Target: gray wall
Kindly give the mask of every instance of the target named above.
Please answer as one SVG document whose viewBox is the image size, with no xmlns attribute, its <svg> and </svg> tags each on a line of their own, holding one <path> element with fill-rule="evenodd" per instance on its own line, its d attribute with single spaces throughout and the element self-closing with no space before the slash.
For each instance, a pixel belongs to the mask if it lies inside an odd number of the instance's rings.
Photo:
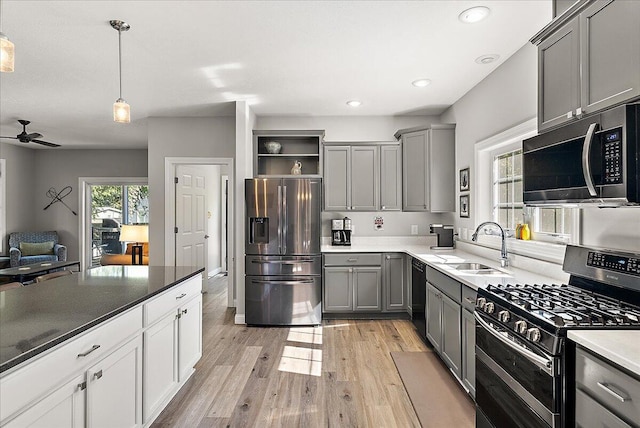
<svg viewBox="0 0 640 428">
<path fill-rule="evenodd" d="M 150 205 L 150 223 L 149 238 L 150 264 L 157 265 L 164 265 L 165 197 L 165 157 L 200 157 L 233 158 L 235 153 L 235 117 L 177 118 L 151 117 L 148 123 L 148 153 Z"/>
<path fill-rule="evenodd" d="M 147 150 L 101 150 L 29 149 L 3 143 L 1 156 L 7 160 L 7 232 L 57 230 L 60 241 L 68 247 L 68 259 L 79 260 L 79 216 L 75 216 L 67 207 L 60 203 L 55 203 L 45 211 L 43 208 L 49 204 L 51 199 L 45 195 L 52 186 L 58 191 L 67 186 L 72 186 L 72 191 L 63 201 L 77 213 L 80 213 L 78 189 L 78 177 L 147 177 Z"/>
<path fill-rule="evenodd" d="M 8 254 L 7 242 L 9 233 L 21 231 L 34 231 L 38 229 L 34 223 L 35 213 L 34 205 L 35 201 L 35 187 L 37 171 L 34 165 L 35 161 L 35 150 L 7 143 L 0 143 L 0 158 L 6 159 L 6 228 L 7 236 L 0 238 L 5 240 L 3 248 L 3 256 Z"/>
<path fill-rule="evenodd" d="M 474 173 L 474 144 L 537 116 L 537 48 L 528 43 L 517 52 L 440 116 L 441 121 L 456 123 L 456 170 L 470 166 L 472 178 Z M 582 222 L 582 244 L 589 246 L 599 246 L 640 252 L 640 207 L 629 208 L 609 209 L 587 208 L 581 210 Z M 473 228 L 480 222 L 489 219 L 476 217 L 472 210 L 468 219 L 461 219 L 456 215 L 456 227 Z M 471 182 L 472 208 L 475 184 Z"/>
</svg>

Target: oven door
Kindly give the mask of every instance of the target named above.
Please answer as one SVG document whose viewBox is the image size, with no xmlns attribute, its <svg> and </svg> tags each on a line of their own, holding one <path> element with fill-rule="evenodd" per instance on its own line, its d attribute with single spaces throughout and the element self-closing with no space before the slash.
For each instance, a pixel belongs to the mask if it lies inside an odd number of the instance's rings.
<svg viewBox="0 0 640 428">
<path fill-rule="evenodd" d="M 529 428 L 560 426 L 561 380 L 559 373 L 559 358 L 547 354 L 511 334 L 509 330 L 484 317 L 481 313 L 476 311 L 476 395 L 478 426 L 510 427 L 515 426 Z"/>
</svg>

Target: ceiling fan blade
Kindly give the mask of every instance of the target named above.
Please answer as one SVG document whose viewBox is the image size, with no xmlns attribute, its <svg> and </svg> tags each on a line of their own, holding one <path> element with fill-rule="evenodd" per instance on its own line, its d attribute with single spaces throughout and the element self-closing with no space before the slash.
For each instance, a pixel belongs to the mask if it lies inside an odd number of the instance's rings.
<svg viewBox="0 0 640 428">
<path fill-rule="evenodd" d="M 60 145 L 58 144 L 48 142 L 40 140 L 34 139 L 35 140 L 31 140 L 31 142 L 39 144 L 50 147 L 60 147 Z"/>
<path fill-rule="evenodd" d="M 39 133 L 31 133 L 26 135 L 26 138 L 31 140 L 36 139 L 43 137 L 43 135 Z"/>
<path fill-rule="evenodd" d="M 16 137 L 10 137 L 0 136 L 0 138 L 5 139 L 19 139 Z"/>
</svg>

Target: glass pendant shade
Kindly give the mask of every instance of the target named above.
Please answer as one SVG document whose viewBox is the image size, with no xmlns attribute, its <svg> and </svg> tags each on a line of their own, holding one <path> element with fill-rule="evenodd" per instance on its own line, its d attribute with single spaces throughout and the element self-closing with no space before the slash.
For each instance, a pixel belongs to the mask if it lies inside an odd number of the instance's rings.
<svg viewBox="0 0 640 428">
<path fill-rule="evenodd" d="M 118 98 L 113 105 L 113 114 L 115 122 L 124 123 L 130 123 L 130 107 L 123 98 Z"/>
<path fill-rule="evenodd" d="M 14 72 L 14 45 L 4 34 L 0 32 L 0 72 Z"/>
</svg>

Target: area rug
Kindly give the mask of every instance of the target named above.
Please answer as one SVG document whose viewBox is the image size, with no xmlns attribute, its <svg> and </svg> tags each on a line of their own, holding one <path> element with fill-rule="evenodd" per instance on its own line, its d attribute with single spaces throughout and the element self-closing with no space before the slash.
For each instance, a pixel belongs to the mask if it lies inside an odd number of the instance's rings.
<svg viewBox="0 0 640 428">
<path fill-rule="evenodd" d="M 452 428 L 473 428 L 475 424 L 475 408 L 472 400 L 452 376 L 448 369 L 433 352 L 391 352 L 392 357 L 421 424 L 425 428 Z"/>
</svg>

